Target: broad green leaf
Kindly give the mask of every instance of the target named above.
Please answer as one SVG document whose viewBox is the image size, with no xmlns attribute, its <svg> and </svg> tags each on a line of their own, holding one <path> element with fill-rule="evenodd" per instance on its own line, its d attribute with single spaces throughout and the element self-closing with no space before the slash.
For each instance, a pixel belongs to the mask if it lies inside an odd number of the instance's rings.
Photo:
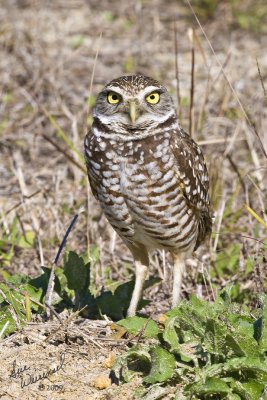
<svg viewBox="0 0 267 400">
<path fill-rule="evenodd" d="M 198 307 L 194 306 L 191 302 L 186 301 L 182 301 L 179 305 L 166 314 L 169 317 L 173 317 L 177 316 L 179 323 L 180 328 L 182 332 L 187 331 L 191 331 L 194 336 L 200 337 L 204 337 L 205 327 L 205 322 L 206 318 L 209 313 L 208 312 L 209 306 L 207 305 L 207 310 L 203 312 L 204 304 L 200 303 Z"/>
<path fill-rule="evenodd" d="M 42 267 L 43 273 L 35 278 L 31 279 L 29 282 L 31 285 L 37 288 L 41 288 L 43 291 L 43 295 L 44 295 L 47 289 L 48 284 L 51 271 L 51 269 L 46 267 Z"/>
<path fill-rule="evenodd" d="M 176 363 L 174 355 L 173 355 L 166 350 L 159 346 L 154 346 L 151 351 L 151 369 L 149 375 L 144 378 L 144 382 L 152 384 L 159 382 L 165 382 L 172 377 L 175 369 Z"/>
<path fill-rule="evenodd" d="M 125 311 L 128 309 L 131 299 L 134 287 L 134 280 L 133 280 L 126 282 L 117 286 L 114 292 L 114 295 L 119 298 L 124 307 L 123 307 Z M 152 277 L 145 281 L 144 285 L 144 289 L 146 289 L 153 286 L 157 284 L 162 280 L 160 279 Z M 150 304 L 148 300 L 141 299 L 138 305 L 138 310 L 142 309 L 142 308 L 148 304 Z"/>
<path fill-rule="evenodd" d="M 16 323 L 9 308 L 9 306 L 0 306 L 0 331 L 2 334 L 1 339 L 4 337 L 9 335 L 15 331 L 16 331 L 17 327 Z M 2 332 L 2 331 L 4 328 L 5 326 L 5 330 Z"/>
<path fill-rule="evenodd" d="M 166 322 L 164 332 L 159 332 L 158 339 L 165 344 L 168 349 L 150 343 L 151 367 L 149 374 L 142 380 L 146 384 L 163 384 L 175 374 L 176 380 L 186 387 L 187 393 L 196 398 L 209 398 L 213 395 L 217 398 L 228 400 L 267 400 L 262 393 L 267 383 L 267 355 L 260 344 L 266 344 L 265 306 L 261 317 L 261 310 L 252 311 L 246 306 L 242 306 L 231 301 L 231 288 L 225 288 L 219 295 L 214 303 L 198 299 L 194 296 L 188 301 L 183 301 L 176 307 L 167 313 L 168 318 Z M 129 326 L 134 334 L 142 320 L 134 319 L 130 322 L 138 321 L 137 327 Z M 176 354 L 179 368 L 175 368 L 176 361 L 172 352 Z"/>
<path fill-rule="evenodd" d="M 151 276 L 150 278 L 145 281 L 144 286 L 144 291 L 145 289 L 158 285 L 161 281 L 162 283 L 162 279 L 159 279 L 161 278 Z"/>
<path fill-rule="evenodd" d="M 169 318 L 166 322 L 165 327 L 163 334 L 163 339 L 169 344 L 171 352 L 180 350 L 180 346 L 179 342 L 178 333 L 176 332 L 176 328 L 180 329 L 179 324 L 179 320 L 176 315 L 175 317 L 174 317 Z"/>
<path fill-rule="evenodd" d="M 142 400 L 152 400 L 163 399 L 165 395 L 167 396 L 169 392 L 169 388 L 168 387 L 164 387 L 158 385 L 160 384 L 155 384 L 147 390 L 146 394 L 142 395 Z M 180 397 L 179 400 L 185 400 L 185 398 Z"/>
<path fill-rule="evenodd" d="M 218 309 L 227 309 L 231 304 L 231 296 L 232 286 L 227 286 L 220 291 L 216 299 L 215 300 L 214 304 L 217 310 Z"/>
<path fill-rule="evenodd" d="M 23 295 L 10 288 L 5 284 L 1 282 L 0 287 L 1 291 L 2 289 L 4 299 L 11 305 L 17 317 L 20 321 L 24 321 L 25 320 L 24 299 Z"/>
<path fill-rule="evenodd" d="M 244 400 L 237 394 L 233 393 L 229 393 L 226 398 L 226 400 Z"/>
<path fill-rule="evenodd" d="M 239 356 L 241 357 L 246 355 L 239 343 L 237 339 L 237 337 L 235 337 L 235 333 L 233 333 L 226 336 L 226 344 L 228 348 L 230 348 L 233 352 L 235 356 Z"/>
<path fill-rule="evenodd" d="M 19 288 L 23 284 L 29 282 L 30 278 L 28 275 L 20 274 L 15 274 L 13 275 L 7 275 L 4 277 L 5 281 L 6 281 L 13 284 L 15 286 Z"/>
<path fill-rule="evenodd" d="M 27 231 L 26 233 L 25 231 L 25 236 L 20 236 L 17 243 L 18 246 L 26 249 L 27 248 L 32 248 L 34 244 L 34 242 L 36 235 L 34 231 Z"/>
<path fill-rule="evenodd" d="M 68 288 L 73 290 L 80 291 L 84 291 L 88 289 L 90 282 L 90 273 L 89 264 L 85 265 L 82 257 L 80 257 L 74 252 L 70 251 L 64 264 L 64 272 L 67 278 Z"/>
<path fill-rule="evenodd" d="M 30 298 L 38 302 L 41 302 L 42 295 L 42 291 L 40 288 L 38 289 L 27 283 L 27 284 L 21 286 L 20 289 L 21 293 L 26 292 L 27 292 Z M 32 301 L 31 302 L 31 308 L 33 308 L 36 312 L 39 308 L 38 304 L 37 304 Z"/>
<path fill-rule="evenodd" d="M 225 337 L 228 330 L 227 327 L 223 321 L 215 319 L 208 319 L 206 323 L 205 340 L 203 344 L 203 348 L 212 354 L 224 356 L 226 348 L 225 347 Z"/>
<path fill-rule="evenodd" d="M 208 378 L 205 383 L 200 382 L 192 384 L 187 386 L 185 390 L 189 392 L 190 394 L 199 396 L 208 395 L 218 394 L 221 395 L 226 395 L 232 391 L 229 387 L 222 379 L 218 378 Z"/>
<path fill-rule="evenodd" d="M 190 361 L 195 358 L 196 358 L 195 353 L 196 352 L 195 347 L 198 343 L 192 339 L 194 338 L 190 337 L 191 340 L 188 340 L 188 342 L 182 343 L 180 345 L 179 340 L 180 330 L 179 321 L 177 317 L 172 317 L 167 320 L 163 334 L 163 338 L 165 342 L 169 344 L 170 348 L 170 352 L 174 352 L 180 355 L 182 361 L 186 362 Z"/>
<path fill-rule="evenodd" d="M 42 290 L 33 286 L 28 283 L 30 281 L 30 277 L 25 275 L 20 275 L 16 274 L 12 276 L 10 274 L 5 281 L 8 282 L 6 286 L 10 288 L 11 292 L 12 290 L 15 292 L 17 287 L 17 292 L 21 295 L 20 299 L 23 301 L 24 296 L 24 292 L 27 292 L 30 297 L 34 300 L 41 302 L 42 294 Z M 32 304 L 32 307 L 36 310 L 40 307 L 37 305 Z M 0 293 L 0 303 L 4 300 Z M 13 285 L 10 287 L 10 283 Z"/>
<path fill-rule="evenodd" d="M 50 276 L 51 272 L 51 269 L 47 267 L 42 267 L 43 273 L 37 277 L 30 280 L 29 284 L 35 288 L 43 290 L 42 291 L 41 302 L 43 302 L 43 299 L 46 293 Z M 58 295 L 54 297 L 53 301 L 53 305 L 61 301 L 61 297 L 59 297 L 61 294 L 61 285 L 59 280 L 57 276 L 57 269 L 56 268 L 55 273 L 55 285 L 54 289 L 55 291 Z"/>
<path fill-rule="evenodd" d="M 118 300 L 121 303 L 122 309 L 127 310 L 129 306 L 132 295 L 132 294 L 134 287 L 134 282 L 133 280 L 120 284 L 116 289 L 115 288 L 114 295 Z"/>
<path fill-rule="evenodd" d="M 263 392 L 259 400 L 267 400 L 267 386 L 266 384 Z"/>
<path fill-rule="evenodd" d="M 128 317 L 116 323 L 119 325 L 124 327 L 128 331 L 133 334 L 137 334 L 141 332 L 143 337 L 152 337 L 157 338 L 159 331 L 159 329 L 157 325 L 153 320 L 141 317 L 135 316 L 133 317 Z"/>
<path fill-rule="evenodd" d="M 55 290 L 59 295 L 63 295 L 63 291 L 67 293 L 72 299 L 73 295 L 73 290 L 69 289 L 67 285 L 67 277 L 66 277 L 64 269 L 58 267 L 56 268 L 55 269 Z M 50 278 L 50 273 L 49 276 Z"/>
<path fill-rule="evenodd" d="M 133 375 L 139 372 L 146 373 L 148 372 L 151 365 L 151 357 L 147 347 L 142 345 L 137 345 L 132 348 L 122 355 L 117 358 L 111 370 L 111 374 L 118 380 L 122 380 L 125 382 L 129 382 Z"/>
<path fill-rule="evenodd" d="M 100 314 L 108 316 L 114 320 L 121 320 L 124 316 L 123 314 L 124 306 L 120 299 L 114 295 L 111 291 L 106 291 L 96 298 L 96 302 L 98 309 L 99 307 Z"/>
<path fill-rule="evenodd" d="M 263 307 L 263 313 L 261 321 L 261 328 L 260 343 L 261 349 L 265 352 L 267 352 L 267 296 L 265 296 Z"/>
<path fill-rule="evenodd" d="M 251 379 L 246 382 L 242 383 L 238 381 L 234 381 L 231 385 L 231 386 L 235 393 L 236 393 L 241 396 L 242 399 L 253 400 L 259 400 L 264 390 L 265 385 L 255 380 Z"/>
<path fill-rule="evenodd" d="M 82 311 L 80 311 L 80 315 L 85 318 L 94 319 L 95 319 L 98 311 L 97 308 L 96 300 L 94 296 L 87 290 L 83 296 L 79 298 L 79 303 L 78 301 L 75 307 Z"/>
<path fill-rule="evenodd" d="M 209 316 L 210 318 L 211 316 L 211 314 L 215 314 L 214 311 L 214 303 L 210 303 L 205 300 L 201 299 L 194 295 L 191 295 L 189 304 L 191 305 L 193 309 L 197 311 L 198 314 L 203 316 L 205 318 Z"/>
<path fill-rule="evenodd" d="M 129 306 L 133 291 L 134 287 L 134 281 L 128 281 L 116 287 L 116 288 L 113 294 L 111 291 L 106 291 L 100 294 L 96 299 L 97 304 L 101 313 L 101 314 L 105 314 L 115 320 L 119 320 L 123 319 Z M 138 305 L 138 309 L 142 308 L 145 305 L 150 302 L 143 299 L 142 298 Z"/>
<path fill-rule="evenodd" d="M 260 355 L 260 348 L 257 342 L 254 337 L 254 321 L 251 316 L 245 315 L 241 315 L 240 312 L 235 312 L 234 315 L 231 311 L 228 316 L 227 324 L 229 333 L 227 333 L 226 338 L 226 343 L 229 348 L 234 352 L 234 355 L 241 356 L 252 356 L 253 358 L 258 355 Z"/>
<path fill-rule="evenodd" d="M 191 295 L 190 300 L 191 301 L 181 301 L 178 306 L 169 311 L 166 315 L 170 317 L 179 316 L 183 316 L 184 312 L 189 311 L 187 312 L 194 313 L 202 320 L 204 320 L 208 317 L 211 317 L 211 314 L 215 315 L 214 307 L 214 303 L 210 303 L 202 299 L 200 299 L 194 295 Z"/>
<path fill-rule="evenodd" d="M 258 381 L 258 382 L 267 384 L 267 358 L 262 358 L 256 357 L 258 358 L 246 357 L 240 357 L 238 358 L 233 358 L 229 360 L 223 364 L 223 369 L 224 373 L 231 374 L 234 372 L 243 373 L 247 375 L 251 375 L 251 377 L 256 376 Z"/>
<path fill-rule="evenodd" d="M 242 356 L 250 356 L 254 357 L 260 354 L 260 349 L 257 342 L 253 337 L 254 329 L 252 324 L 246 324 L 241 325 L 238 320 L 235 325 L 231 327 L 230 332 L 226 337 L 226 344 L 234 351 L 235 355 Z"/>
</svg>

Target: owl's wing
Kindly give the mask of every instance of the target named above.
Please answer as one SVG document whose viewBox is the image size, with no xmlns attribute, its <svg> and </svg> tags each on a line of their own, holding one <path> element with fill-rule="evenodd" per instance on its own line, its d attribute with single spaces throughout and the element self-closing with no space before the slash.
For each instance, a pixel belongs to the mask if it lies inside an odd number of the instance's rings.
<svg viewBox="0 0 267 400">
<path fill-rule="evenodd" d="M 94 146 L 93 142 L 94 138 L 90 131 L 89 131 L 85 138 L 84 143 L 84 147 L 85 153 L 84 153 L 87 170 L 89 182 L 92 192 L 95 198 L 98 200 L 98 196 L 96 188 L 97 188 L 97 178 L 94 174 L 92 169 L 91 162 L 92 154 L 94 150 Z"/>
<path fill-rule="evenodd" d="M 171 148 L 175 158 L 176 164 L 176 172 L 180 185 L 181 190 L 189 206 L 195 213 L 199 215 L 199 235 L 196 247 L 200 244 L 207 234 L 211 232 L 212 221 L 210 209 L 209 190 L 209 180 L 207 168 L 204 159 L 203 155 L 199 147 L 189 135 L 180 128 L 179 131 L 175 131 L 172 138 Z"/>
</svg>

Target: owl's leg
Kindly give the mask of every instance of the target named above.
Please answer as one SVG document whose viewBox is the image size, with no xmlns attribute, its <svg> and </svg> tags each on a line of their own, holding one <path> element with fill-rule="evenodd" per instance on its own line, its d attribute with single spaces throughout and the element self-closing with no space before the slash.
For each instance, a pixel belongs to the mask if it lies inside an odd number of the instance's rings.
<svg viewBox="0 0 267 400">
<path fill-rule="evenodd" d="M 174 254 L 173 256 L 174 260 L 173 279 L 173 287 L 172 304 L 172 308 L 176 306 L 179 302 L 180 300 L 182 279 L 185 268 L 185 258 L 186 254 L 185 253 L 182 253 L 178 254 Z"/>
<path fill-rule="evenodd" d="M 147 250 L 145 246 L 141 244 L 137 246 L 128 246 L 133 254 L 135 261 L 135 284 L 134 289 L 129 307 L 127 312 L 127 316 L 134 316 L 136 313 L 137 307 L 142 295 L 143 286 L 145 281 L 149 264 L 149 259 Z"/>
<path fill-rule="evenodd" d="M 148 268 L 139 261 L 136 261 L 135 266 L 135 270 L 136 274 L 135 283 L 134 289 L 129 307 L 127 312 L 127 316 L 134 316 L 136 313 L 137 307 L 142 295 L 142 291 L 144 283 L 146 278 L 147 270 Z"/>
</svg>

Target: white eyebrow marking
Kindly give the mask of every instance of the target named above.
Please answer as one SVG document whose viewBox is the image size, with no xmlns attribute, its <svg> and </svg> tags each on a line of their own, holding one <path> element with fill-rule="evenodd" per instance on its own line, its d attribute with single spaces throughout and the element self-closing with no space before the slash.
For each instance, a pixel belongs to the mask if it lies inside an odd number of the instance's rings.
<svg viewBox="0 0 267 400">
<path fill-rule="evenodd" d="M 121 88 L 117 86 L 110 86 L 106 87 L 107 92 L 108 91 L 112 91 L 116 93 L 121 95 L 122 97 L 125 93 L 125 91 L 123 90 L 121 90 Z"/>
<path fill-rule="evenodd" d="M 144 90 L 143 86 L 141 87 L 140 88 L 139 92 L 134 95 L 134 98 L 136 98 L 140 100 L 147 96 L 149 94 L 155 91 L 161 90 L 161 88 L 157 86 L 151 85 L 149 86 L 147 86 Z M 127 88 L 124 90 L 117 86 L 111 86 L 113 85 L 106 87 L 106 90 L 109 91 L 113 91 L 118 94 L 122 96 L 124 101 L 129 99 L 133 98 L 133 96 L 130 92 L 129 94 Z"/>
<path fill-rule="evenodd" d="M 161 90 L 161 88 L 157 86 L 149 86 L 145 88 L 142 92 L 142 94 L 146 96 L 147 95 L 152 92 L 155 91 Z"/>
</svg>

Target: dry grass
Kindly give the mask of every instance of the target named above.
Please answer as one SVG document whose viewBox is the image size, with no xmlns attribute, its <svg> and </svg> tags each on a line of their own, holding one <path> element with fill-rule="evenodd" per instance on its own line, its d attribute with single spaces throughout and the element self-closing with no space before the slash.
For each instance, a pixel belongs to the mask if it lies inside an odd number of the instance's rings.
<svg viewBox="0 0 267 400">
<path fill-rule="evenodd" d="M 55 256 L 58 246 L 71 219 L 81 206 L 86 207 L 69 238 L 67 248 L 79 253 L 92 255 L 92 249 L 97 245 L 100 255 L 92 270 L 94 283 L 98 289 L 112 281 L 124 281 L 129 279 L 131 259 L 130 254 L 110 228 L 90 192 L 79 154 L 83 152 L 83 138 L 91 117 L 86 114 L 92 108 L 95 95 L 108 80 L 125 73 L 141 72 L 161 80 L 170 90 L 174 99 L 180 100 L 180 115 L 183 128 L 191 130 L 195 139 L 201 144 L 209 165 L 212 187 L 211 192 L 215 215 L 214 231 L 209 253 L 208 249 L 202 249 L 195 259 L 189 260 L 188 273 L 184 283 L 184 295 L 194 292 L 212 299 L 213 291 L 231 282 L 239 282 L 245 260 L 251 259 L 256 267 L 242 286 L 257 291 L 256 282 L 261 281 L 262 290 L 266 290 L 266 227 L 255 219 L 244 206 L 248 204 L 266 224 L 267 165 L 263 147 L 267 153 L 267 128 L 266 95 L 263 90 L 267 75 L 266 34 L 232 29 L 233 17 L 228 2 L 219 6 L 212 19 L 204 21 L 204 28 L 216 54 L 215 58 L 188 6 L 176 1 L 163 2 L 139 1 L 115 2 L 88 0 L 50 1 L 32 0 L 5 1 L 0 11 L 0 117 L 1 181 L 0 186 L 1 236 L 10 239 L 13 221 L 17 220 L 19 234 L 24 237 L 29 230 L 35 233 L 34 246 L 27 248 L 16 244 L 11 262 L 3 264 L 3 268 L 11 273 L 39 274 L 41 265 L 49 265 Z M 163 253 L 153 259 L 151 273 L 165 278 L 165 282 L 150 291 L 149 296 L 157 299 L 157 312 L 167 310 L 170 290 L 170 263 Z M 241 245 L 237 272 L 211 276 L 217 255 L 226 252 L 236 243 Z M 192 93 L 191 64 L 191 45 L 188 29 L 194 27 L 194 84 Z M 0 254 L 0 263 L 4 253 L 9 251 L 11 245 L 5 245 Z M 179 95 L 177 98 L 177 73 L 179 69 Z M 176 21 L 176 46 L 174 42 L 174 17 Z M 153 304 L 146 309 L 153 314 L 155 310 Z M 225 74 L 234 89 L 235 95 L 226 80 Z M 212 283 L 218 285 L 213 290 Z M 236 96 L 242 104 L 242 110 Z"/>
</svg>

